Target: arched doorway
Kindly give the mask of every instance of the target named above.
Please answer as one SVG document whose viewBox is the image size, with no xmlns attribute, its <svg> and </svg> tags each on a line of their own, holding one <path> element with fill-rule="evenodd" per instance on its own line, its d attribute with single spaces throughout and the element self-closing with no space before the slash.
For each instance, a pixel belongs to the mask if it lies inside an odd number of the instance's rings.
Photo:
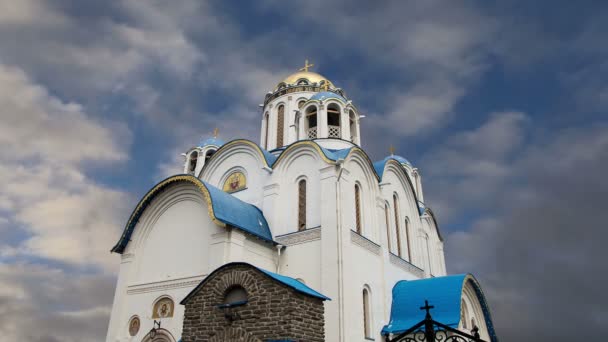
<svg viewBox="0 0 608 342">
<path fill-rule="evenodd" d="M 160 328 L 162 329 L 157 329 L 154 338 L 150 337 L 150 333 L 147 334 L 142 341 L 143 342 L 176 342 L 170 332 L 165 329 Z"/>
</svg>

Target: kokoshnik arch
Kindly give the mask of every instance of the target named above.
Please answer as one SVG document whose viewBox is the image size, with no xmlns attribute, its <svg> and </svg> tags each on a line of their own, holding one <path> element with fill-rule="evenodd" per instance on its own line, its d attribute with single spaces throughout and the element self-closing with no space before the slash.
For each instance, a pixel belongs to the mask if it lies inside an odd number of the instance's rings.
<svg viewBox="0 0 608 342">
<path fill-rule="evenodd" d="M 470 275 L 447 276 L 445 266 L 443 240 L 433 213 L 424 200 L 421 172 L 402 156 L 391 154 L 373 163 L 361 146 L 361 113 L 343 91 L 322 75 L 312 72 L 308 63 L 300 71 L 288 76 L 266 95 L 260 111 L 260 144 L 241 139 L 224 142 L 217 135 L 202 140 L 184 153 L 183 174 L 172 176 L 155 185 L 138 203 L 112 251 L 122 256 L 107 337 L 107 341 L 148 341 L 155 320 L 161 321 L 161 341 L 189 341 L 197 330 L 187 325 L 197 321 L 197 313 L 184 298 L 223 298 L 221 292 L 233 293 L 236 285 L 242 298 L 248 298 L 247 288 L 268 293 L 252 284 L 232 284 L 214 296 L 206 296 L 204 292 L 212 283 L 209 278 L 220 270 L 224 276 L 234 280 L 227 265 L 255 274 L 265 274 L 281 288 L 292 288 L 284 296 L 300 296 L 312 293 L 322 297 L 302 301 L 323 309 L 317 324 L 323 327 L 322 339 L 329 341 L 352 341 L 379 340 L 405 331 L 410 323 L 422 320 L 424 313 L 416 309 L 427 299 L 433 300 L 439 315 L 453 328 L 469 331 L 476 327 L 484 340 L 496 341 L 489 309 L 478 282 Z M 238 311 L 254 305 L 253 301 L 241 300 L 233 313 L 217 316 L 221 322 L 207 322 L 210 330 L 199 336 L 240 336 L 241 340 L 262 340 Z M 200 304 L 217 312 L 226 308 L 220 299 L 207 299 L 220 302 Z M 287 336 L 291 330 L 277 332 L 277 339 L 307 340 L 303 337 Z M 265 310 L 273 311 L 280 308 L 269 306 Z"/>
</svg>

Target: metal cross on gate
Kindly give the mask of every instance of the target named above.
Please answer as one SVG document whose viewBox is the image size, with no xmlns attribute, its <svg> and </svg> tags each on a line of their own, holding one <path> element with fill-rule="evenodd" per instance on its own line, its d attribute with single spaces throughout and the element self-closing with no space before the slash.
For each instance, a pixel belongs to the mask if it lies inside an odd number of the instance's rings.
<svg viewBox="0 0 608 342">
<path fill-rule="evenodd" d="M 421 321 L 410 328 L 391 339 L 389 335 L 385 335 L 385 341 L 388 342 L 487 342 L 480 338 L 479 330 L 476 326 L 472 331 L 473 335 L 471 335 L 434 320 L 431 315 L 430 310 L 434 308 L 434 305 L 429 305 L 428 300 L 425 300 L 425 305 L 419 309 L 426 311 L 425 318 Z"/>
</svg>

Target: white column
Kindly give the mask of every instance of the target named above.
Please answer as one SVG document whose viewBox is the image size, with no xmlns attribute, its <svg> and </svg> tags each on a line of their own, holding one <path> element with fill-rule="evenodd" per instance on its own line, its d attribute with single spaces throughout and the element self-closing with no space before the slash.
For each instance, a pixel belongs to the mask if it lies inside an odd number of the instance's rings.
<svg viewBox="0 0 608 342">
<path fill-rule="evenodd" d="M 356 139 L 355 143 L 360 146 L 361 146 L 360 126 L 360 118 L 356 118 Z"/>
<path fill-rule="evenodd" d="M 343 109 L 341 112 L 340 116 L 341 132 L 341 138 L 344 140 L 350 141 L 350 136 L 351 138 L 350 131 L 350 126 L 349 113 L 347 109 Z"/>
<path fill-rule="evenodd" d="M 319 104 L 318 114 L 317 121 L 318 119 L 317 132 L 317 138 L 327 138 L 328 136 L 328 125 L 327 110 L 325 105 L 321 104 L 320 106 Z"/>
</svg>

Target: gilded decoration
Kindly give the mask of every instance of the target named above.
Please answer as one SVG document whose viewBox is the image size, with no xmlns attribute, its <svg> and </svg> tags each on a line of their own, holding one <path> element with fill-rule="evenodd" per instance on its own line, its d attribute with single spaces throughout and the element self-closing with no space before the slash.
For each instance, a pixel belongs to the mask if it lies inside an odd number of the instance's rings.
<svg viewBox="0 0 608 342">
<path fill-rule="evenodd" d="M 129 323 L 129 332 L 130 336 L 136 336 L 139 331 L 141 324 L 139 317 L 136 316 L 132 318 Z"/>
<path fill-rule="evenodd" d="M 223 187 L 223 191 L 230 193 L 245 189 L 246 187 L 246 179 L 245 175 L 241 172 L 240 171 L 236 171 L 229 175 L 225 181 Z"/>
<path fill-rule="evenodd" d="M 173 317 L 174 305 L 173 301 L 169 298 L 165 298 L 158 300 L 155 304 L 153 310 L 152 318 L 164 318 Z"/>
</svg>

